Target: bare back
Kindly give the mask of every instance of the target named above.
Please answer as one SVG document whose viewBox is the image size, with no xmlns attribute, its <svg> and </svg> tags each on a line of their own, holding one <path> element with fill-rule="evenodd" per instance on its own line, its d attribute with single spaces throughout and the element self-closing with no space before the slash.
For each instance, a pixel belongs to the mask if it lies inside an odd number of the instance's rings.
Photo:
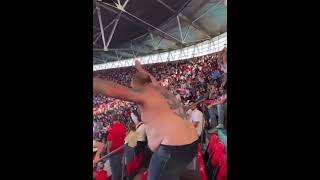
<svg viewBox="0 0 320 180">
<path fill-rule="evenodd" d="M 93 81 L 93 88 L 94 92 L 102 93 L 107 96 L 133 102 L 140 104 L 141 114 L 141 120 L 145 123 L 149 146 L 152 151 L 156 150 L 160 144 L 169 145 L 185 145 L 190 144 L 197 140 L 198 136 L 196 130 L 192 124 L 187 120 L 187 116 L 182 104 L 176 97 L 163 87 L 156 85 L 147 84 L 142 87 L 130 88 L 123 86 L 113 82 L 96 78 Z M 140 73 L 135 80 L 139 81 L 143 81 L 144 77 Z"/>
<path fill-rule="evenodd" d="M 190 121 L 187 120 L 187 115 L 183 108 L 182 104 L 176 97 L 163 87 L 151 85 L 146 85 L 143 92 L 145 99 L 143 105 L 140 105 L 141 113 L 141 120 L 145 123 L 146 127 L 146 132 L 148 139 L 148 143 L 151 150 L 153 151 L 158 148 L 160 144 L 169 145 L 183 145 L 190 144 L 199 138 L 198 137 L 196 130 Z"/>
</svg>

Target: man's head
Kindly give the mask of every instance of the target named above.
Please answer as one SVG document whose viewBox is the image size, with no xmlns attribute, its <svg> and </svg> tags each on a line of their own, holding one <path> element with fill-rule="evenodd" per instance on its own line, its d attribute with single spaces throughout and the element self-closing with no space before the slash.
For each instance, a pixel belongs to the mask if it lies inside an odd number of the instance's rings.
<svg viewBox="0 0 320 180">
<path fill-rule="evenodd" d="M 191 104 L 191 109 L 193 110 L 197 109 L 197 105 L 194 103 Z"/>
<path fill-rule="evenodd" d="M 195 110 L 197 107 L 197 105 L 194 100 L 190 100 L 192 101 L 189 101 L 189 106 L 191 110 Z"/>
<path fill-rule="evenodd" d="M 219 93 L 222 94 L 224 93 L 224 88 L 222 87 L 219 88 Z"/>
<path fill-rule="evenodd" d="M 133 75 L 131 83 L 131 87 L 134 88 L 138 88 L 143 86 L 149 83 L 151 83 L 151 79 L 149 75 L 145 74 L 146 73 L 137 72 L 137 73 Z"/>
<path fill-rule="evenodd" d="M 132 131 L 136 131 L 136 127 L 134 123 L 130 123 L 129 125 L 129 129 Z"/>
<path fill-rule="evenodd" d="M 113 124 L 118 123 L 119 123 L 120 119 L 120 116 L 118 115 L 114 115 L 113 120 Z"/>
</svg>

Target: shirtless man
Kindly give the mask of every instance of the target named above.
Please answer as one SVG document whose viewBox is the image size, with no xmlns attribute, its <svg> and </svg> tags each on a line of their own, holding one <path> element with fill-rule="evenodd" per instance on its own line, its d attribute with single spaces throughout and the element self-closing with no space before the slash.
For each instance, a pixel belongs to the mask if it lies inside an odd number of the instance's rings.
<svg viewBox="0 0 320 180">
<path fill-rule="evenodd" d="M 192 123 L 188 121 L 186 113 L 181 102 L 177 100 L 175 96 L 166 89 L 160 86 L 154 77 L 143 69 L 140 63 L 136 60 L 136 67 L 138 71 L 133 77 L 131 83 L 132 88 L 128 88 L 112 82 L 99 79 L 93 79 L 93 86 L 94 92 L 99 92 L 109 97 L 117 98 L 128 101 L 134 102 L 138 104 L 141 112 L 141 118 L 146 127 L 146 132 L 150 149 L 154 152 L 151 159 L 148 172 L 148 180 L 174 180 L 178 179 L 180 173 L 192 160 L 196 156 L 198 148 L 198 137 L 197 132 Z"/>
</svg>

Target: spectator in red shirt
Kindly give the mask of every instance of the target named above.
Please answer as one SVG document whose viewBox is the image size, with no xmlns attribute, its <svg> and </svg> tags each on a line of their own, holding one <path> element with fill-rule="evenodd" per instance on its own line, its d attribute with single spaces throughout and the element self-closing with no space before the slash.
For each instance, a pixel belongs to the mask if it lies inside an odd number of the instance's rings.
<svg viewBox="0 0 320 180">
<path fill-rule="evenodd" d="M 97 170 L 95 180 L 110 180 L 108 177 L 107 172 L 103 169 L 104 167 L 104 165 L 102 162 L 98 163 L 97 168 Z"/>
<path fill-rule="evenodd" d="M 125 126 L 118 121 L 120 120 L 115 120 L 110 128 L 107 139 L 108 144 L 107 151 L 109 153 L 113 151 L 123 145 L 124 145 L 125 140 L 126 132 Z M 110 164 L 112 175 L 112 180 L 121 180 L 122 166 L 122 159 L 124 151 L 124 149 L 120 149 L 122 150 L 118 150 L 114 155 L 110 156 Z"/>
</svg>

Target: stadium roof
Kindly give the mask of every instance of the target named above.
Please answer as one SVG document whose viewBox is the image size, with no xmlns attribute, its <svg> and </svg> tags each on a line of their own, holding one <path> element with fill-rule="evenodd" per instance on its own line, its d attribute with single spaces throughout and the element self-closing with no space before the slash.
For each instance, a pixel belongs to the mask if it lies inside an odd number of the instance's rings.
<svg viewBox="0 0 320 180">
<path fill-rule="evenodd" d="M 170 51 L 171 50 L 184 48 L 212 38 L 227 31 L 227 13 L 226 0 L 102 0 L 93 0 L 93 64 L 100 64 L 113 61 L 118 61 L 131 58 Z"/>
</svg>

